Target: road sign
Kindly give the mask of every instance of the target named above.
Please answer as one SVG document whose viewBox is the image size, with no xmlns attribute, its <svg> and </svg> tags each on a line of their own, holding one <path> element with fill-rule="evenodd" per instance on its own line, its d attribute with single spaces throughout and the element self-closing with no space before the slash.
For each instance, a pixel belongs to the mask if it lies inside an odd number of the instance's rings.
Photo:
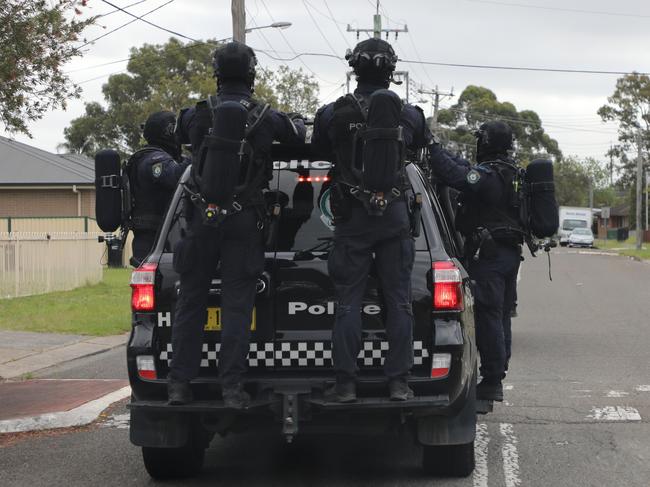
<svg viewBox="0 0 650 487">
<path fill-rule="evenodd" d="M 602 208 L 601 209 L 601 217 L 604 219 L 609 219 L 610 217 L 610 207 L 604 207 Z"/>
</svg>

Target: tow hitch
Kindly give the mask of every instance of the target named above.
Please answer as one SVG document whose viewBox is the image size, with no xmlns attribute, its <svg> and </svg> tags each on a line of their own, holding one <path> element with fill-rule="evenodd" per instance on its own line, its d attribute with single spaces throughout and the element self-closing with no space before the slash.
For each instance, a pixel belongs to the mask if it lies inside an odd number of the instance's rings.
<svg viewBox="0 0 650 487">
<path fill-rule="evenodd" d="M 299 424 L 299 403 L 297 394 L 289 393 L 283 395 L 283 408 L 282 412 L 283 424 L 282 432 L 285 436 L 287 443 L 291 443 L 298 432 Z"/>
</svg>

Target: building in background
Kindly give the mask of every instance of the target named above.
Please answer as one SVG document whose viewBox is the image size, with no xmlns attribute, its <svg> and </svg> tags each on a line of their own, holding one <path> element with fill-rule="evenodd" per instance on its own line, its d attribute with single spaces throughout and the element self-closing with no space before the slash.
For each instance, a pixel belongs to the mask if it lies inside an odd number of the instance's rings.
<svg viewBox="0 0 650 487">
<path fill-rule="evenodd" d="M 49 217 L 87 217 L 95 219 L 94 162 L 85 156 L 74 154 L 53 154 L 0 136 L 0 218 Z"/>
</svg>

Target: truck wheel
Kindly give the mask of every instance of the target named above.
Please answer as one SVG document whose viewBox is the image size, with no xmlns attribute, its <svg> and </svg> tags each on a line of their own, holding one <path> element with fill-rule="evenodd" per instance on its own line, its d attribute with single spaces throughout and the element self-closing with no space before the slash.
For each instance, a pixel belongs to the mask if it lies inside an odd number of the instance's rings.
<svg viewBox="0 0 650 487">
<path fill-rule="evenodd" d="M 475 466 L 474 449 L 474 442 L 468 444 L 436 446 L 423 446 L 422 468 L 428 473 L 436 476 L 451 477 L 468 477 L 473 471 Z"/>
<path fill-rule="evenodd" d="M 142 451 L 145 468 L 151 477 L 157 480 L 176 479 L 190 477 L 199 473 L 203 465 L 204 460 L 205 448 L 194 446 L 187 446 L 180 448 L 166 448 L 142 447 Z"/>
</svg>

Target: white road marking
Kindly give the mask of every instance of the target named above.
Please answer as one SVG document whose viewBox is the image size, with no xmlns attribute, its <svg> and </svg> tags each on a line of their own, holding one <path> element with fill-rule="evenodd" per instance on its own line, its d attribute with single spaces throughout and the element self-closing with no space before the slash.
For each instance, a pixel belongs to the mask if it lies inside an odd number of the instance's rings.
<svg viewBox="0 0 650 487">
<path fill-rule="evenodd" d="M 475 468 L 473 474 L 473 487 L 488 487 L 488 451 L 489 439 L 487 425 L 486 423 L 477 423 L 476 427 L 475 450 Z"/>
<path fill-rule="evenodd" d="M 100 413 L 113 403 L 130 396 L 131 392 L 131 388 L 127 386 L 68 411 L 50 413 L 29 417 L 5 420 L 0 421 L 0 433 L 11 433 L 28 431 L 70 427 L 86 425 L 96 420 Z"/>
<path fill-rule="evenodd" d="M 590 414 L 586 418 L 598 421 L 640 421 L 641 417 L 638 411 L 632 407 L 612 406 L 600 407 L 593 407 Z"/>
<path fill-rule="evenodd" d="M 513 390 L 514 386 L 510 384 L 504 384 L 504 390 Z"/>
<path fill-rule="evenodd" d="M 624 391 L 620 391 L 612 390 L 607 392 L 606 397 L 619 398 L 629 395 L 629 393 Z"/>
<path fill-rule="evenodd" d="M 108 419 L 101 424 L 102 427 L 107 428 L 128 429 L 130 422 L 130 416 L 129 412 L 124 414 L 114 415 L 109 417 Z"/>
<path fill-rule="evenodd" d="M 500 423 L 500 432 L 504 439 L 502 447 L 503 467 L 506 487 L 516 487 L 521 485 L 521 480 L 519 476 L 519 469 L 517 445 L 518 441 L 516 436 L 515 436 L 512 424 L 506 423 Z"/>
<path fill-rule="evenodd" d="M 650 392 L 650 385 L 640 385 L 636 387 L 635 390 L 639 392 Z"/>
</svg>

